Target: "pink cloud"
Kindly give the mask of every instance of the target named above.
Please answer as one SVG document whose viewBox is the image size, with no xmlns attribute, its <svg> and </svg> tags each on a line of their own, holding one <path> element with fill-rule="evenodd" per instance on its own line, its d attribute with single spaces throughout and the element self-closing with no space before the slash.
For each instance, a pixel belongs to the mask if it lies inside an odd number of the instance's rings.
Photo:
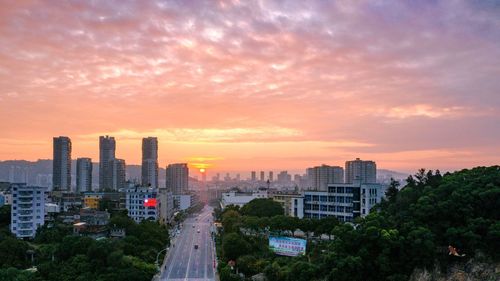
<svg viewBox="0 0 500 281">
<path fill-rule="evenodd" d="M 472 152 L 487 163 L 492 161 L 481 146 L 498 152 L 500 148 L 491 141 L 500 137 L 499 91 L 500 53 L 500 11 L 497 7 L 463 1 L 432 3 L 377 3 L 369 1 L 314 1 L 300 2 L 194 1 L 84 2 L 10 1 L 0 7 L 0 115 L 2 136 L 6 141 L 0 145 L 0 159 L 50 157 L 50 138 L 55 135 L 77 136 L 124 130 L 143 132 L 173 128 L 231 130 L 241 128 L 251 131 L 260 128 L 283 128 L 301 132 L 300 140 L 278 135 L 273 141 L 291 142 L 287 148 L 299 150 L 304 159 L 371 153 L 374 160 L 393 159 L 394 153 L 448 149 Z M 340 141 L 371 144 L 364 147 L 339 147 L 334 151 L 302 146 L 293 142 L 336 143 Z M 24 139 L 40 139 L 46 141 L 46 149 L 26 150 L 17 145 Z M 417 168 L 425 161 L 442 165 L 447 163 L 410 155 L 405 166 Z M 81 155 L 95 153 L 92 146 L 75 142 L 75 150 Z M 185 143 L 177 157 L 181 158 L 200 150 Z M 287 167 L 286 152 L 279 152 L 272 165 Z M 266 152 L 264 141 L 251 147 L 256 159 Z M 224 155 L 225 161 L 238 158 L 237 154 Z M 397 162 L 390 160 L 387 165 L 397 169 Z M 308 165 L 306 159 L 293 165 Z M 469 131 L 464 138 L 456 137 Z M 219 148 L 212 153 L 222 153 Z"/>
</svg>

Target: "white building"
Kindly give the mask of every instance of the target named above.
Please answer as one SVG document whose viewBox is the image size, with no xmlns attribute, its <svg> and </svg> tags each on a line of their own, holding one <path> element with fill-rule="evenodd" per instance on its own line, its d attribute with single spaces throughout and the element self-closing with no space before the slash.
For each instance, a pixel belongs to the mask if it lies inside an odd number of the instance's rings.
<svg viewBox="0 0 500 281">
<path fill-rule="evenodd" d="M 382 185 L 378 184 L 366 184 L 357 183 L 353 184 L 332 184 L 328 185 L 328 191 L 304 191 L 304 218 L 314 218 L 319 219 L 330 216 L 334 216 L 344 222 L 352 222 L 357 217 L 363 217 L 369 214 L 371 209 L 375 204 L 380 203 L 384 193 L 384 189 Z"/>
<path fill-rule="evenodd" d="M 157 199 L 157 189 L 145 187 L 141 187 L 129 186 L 126 190 L 126 208 L 128 212 L 128 216 L 138 223 L 144 220 L 158 220 L 159 214 L 158 216 L 159 211 Z"/>
<path fill-rule="evenodd" d="M 251 192 L 244 192 L 232 191 L 226 192 L 222 194 L 221 205 L 222 203 L 222 208 L 224 208 L 229 205 L 236 205 L 241 207 L 243 206 L 254 199 L 261 198 L 268 198 L 268 193 L 266 189 L 259 189 L 259 190 Z"/>
<path fill-rule="evenodd" d="M 171 222 L 172 222 L 174 213 L 174 201 L 172 192 L 164 188 L 160 189 L 159 189 L 158 195 L 159 201 L 159 217 L 160 223 L 167 224 Z"/>
<path fill-rule="evenodd" d="M 179 210 L 185 210 L 189 208 L 195 204 L 196 198 L 194 195 L 186 194 L 182 194 L 184 195 L 173 195 L 174 202 L 174 206 Z"/>
<path fill-rule="evenodd" d="M 44 225 L 45 207 L 45 188 L 34 186 L 28 186 L 25 184 L 12 184 L 11 187 L 12 194 L 11 217 L 11 232 L 19 238 L 34 238 L 36 234 L 36 230 L 40 227 Z"/>
</svg>

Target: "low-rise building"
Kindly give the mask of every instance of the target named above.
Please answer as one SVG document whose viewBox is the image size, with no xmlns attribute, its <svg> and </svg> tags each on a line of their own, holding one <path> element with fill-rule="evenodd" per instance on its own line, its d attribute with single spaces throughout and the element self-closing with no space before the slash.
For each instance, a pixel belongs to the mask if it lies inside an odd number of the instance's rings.
<svg viewBox="0 0 500 281">
<path fill-rule="evenodd" d="M 11 208 L 11 227 L 10 225 L 11 232 L 19 238 L 34 238 L 36 234 L 36 230 L 40 227 L 44 225 L 45 205 L 45 187 L 29 186 L 23 183 L 19 184 L 12 184 L 11 187 L 12 196 L 13 196 Z"/>
<path fill-rule="evenodd" d="M 60 212 L 60 208 L 57 204 L 51 203 L 45 203 L 45 222 L 54 221 L 57 216 Z"/>
<path fill-rule="evenodd" d="M 121 203 L 122 195 L 124 193 L 116 192 L 85 192 L 83 196 L 84 207 L 86 208 L 99 209 L 99 205 L 102 200 L 106 201 L 106 209 L 111 210 L 116 210 L 124 208 Z"/>
<path fill-rule="evenodd" d="M 368 184 L 355 183 L 351 184 L 328 184 L 328 191 L 304 191 L 304 218 L 323 218 L 329 216 L 334 216 L 344 222 L 352 222 L 357 217 L 363 217 L 369 214 L 370 210 L 375 204 L 380 203 L 383 196 L 384 189 L 382 185 L 378 184 Z"/>
<path fill-rule="evenodd" d="M 77 210 L 81 208 L 82 206 L 82 196 L 81 194 L 68 191 L 52 191 L 50 194 L 51 203 L 54 203 L 60 206 L 62 212 L 65 212 Z"/>
<path fill-rule="evenodd" d="M 12 205 L 12 198 L 11 187 L 10 182 L 0 182 L 0 206 L 7 205 Z M 1 203 L 2 201 L 3 203 L 3 204 Z"/>
<path fill-rule="evenodd" d="M 273 199 L 273 201 L 280 203 L 284 210 L 284 215 L 289 216 L 301 218 L 303 217 L 303 209 L 304 195 L 294 192 L 276 191 L 272 191 L 274 192 L 269 192 L 269 198 Z"/>
<path fill-rule="evenodd" d="M 267 189 L 263 188 L 259 188 L 258 190 L 250 192 L 241 192 L 234 190 L 232 190 L 228 192 L 223 193 L 222 196 L 221 202 L 222 208 L 224 208 L 229 205 L 233 205 L 242 207 L 243 206 L 254 199 L 263 198 L 268 198 L 268 193 Z"/>
<path fill-rule="evenodd" d="M 194 205 L 196 200 L 194 195 L 188 194 L 183 194 L 179 195 L 173 195 L 173 199 L 175 208 L 182 211 L 187 209 Z"/>
<path fill-rule="evenodd" d="M 129 186 L 126 190 L 126 208 L 128 212 L 128 216 L 138 223 L 144 220 L 158 220 L 158 204 L 157 200 L 158 194 L 157 189 L 149 187 L 133 186 Z"/>
</svg>

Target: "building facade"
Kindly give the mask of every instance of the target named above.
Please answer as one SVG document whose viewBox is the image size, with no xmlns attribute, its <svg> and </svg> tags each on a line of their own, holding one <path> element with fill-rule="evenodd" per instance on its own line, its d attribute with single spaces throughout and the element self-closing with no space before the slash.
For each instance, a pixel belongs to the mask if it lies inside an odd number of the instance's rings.
<svg viewBox="0 0 500 281">
<path fill-rule="evenodd" d="M 53 137 L 53 172 L 52 174 L 53 190 L 71 190 L 71 152 L 72 148 L 71 141 L 68 137 L 61 136 L 59 137 Z"/>
<path fill-rule="evenodd" d="M 144 220 L 151 220 L 156 221 L 159 217 L 158 201 L 157 200 L 158 194 L 157 189 L 147 187 L 133 186 L 129 186 L 126 190 L 126 208 L 128 212 L 128 216 L 138 223 Z"/>
<path fill-rule="evenodd" d="M 176 164 L 169 164 L 166 169 L 166 188 L 171 191 L 174 195 L 185 194 L 188 192 L 189 174 L 189 169 L 187 163 L 178 163 Z"/>
<path fill-rule="evenodd" d="M 293 192 L 273 191 L 275 192 L 269 192 L 268 197 L 279 203 L 283 207 L 285 216 L 290 216 L 294 217 L 303 218 L 303 208 L 304 196 L 301 194 Z"/>
<path fill-rule="evenodd" d="M 11 224 L 10 228 L 12 233 L 18 238 L 34 238 L 38 228 L 44 225 L 45 207 L 45 187 L 28 186 L 25 184 L 12 184 L 11 188 L 12 192 L 13 200 L 11 207 Z"/>
<path fill-rule="evenodd" d="M 76 192 L 87 192 L 92 191 L 92 168 L 93 170 L 92 162 L 90 158 L 78 158 L 77 160 L 76 177 Z"/>
<path fill-rule="evenodd" d="M 363 217 L 369 214 L 371 209 L 375 204 L 380 203 L 384 192 L 382 185 L 378 184 L 366 184 L 356 183 L 354 184 L 332 184 L 328 185 L 328 191 L 304 191 L 304 218 L 310 218 L 319 219 L 330 216 L 336 217 L 339 221 L 346 222 L 353 222 L 356 217 Z"/>
<path fill-rule="evenodd" d="M 104 136 L 100 136 L 99 139 L 99 187 L 101 190 L 110 189 L 112 188 L 113 178 L 113 173 L 112 166 L 115 159 L 116 143 L 114 137 Z"/>
<path fill-rule="evenodd" d="M 320 191 L 328 191 L 328 184 L 344 183 L 344 168 L 337 166 L 321 165 L 321 166 L 312 167 L 307 169 L 307 175 L 310 186 L 309 187 L 310 189 Z"/>
<path fill-rule="evenodd" d="M 126 167 L 125 160 L 121 159 L 115 159 L 111 161 L 111 179 L 112 177 L 111 188 L 112 190 L 117 191 L 126 187 Z"/>
<path fill-rule="evenodd" d="M 346 161 L 345 166 L 345 183 L 353 183 L 357 182 L 364 183 L 376 183 L 377 176 L 376 165 L 375 161 L 363 161 L 356 157 L 356 160 Z"/>
<path fill-rule="evenodd" d="M 222 208 L 224 208 L 229 205 L 233 205 L 242 207 L 243 206 L 254 199 L 261 198 L 268 198 L 268 193 L 267 189 L 263 188 L 261 188 L 256 191 L 250 192 L 239 192 L 234 190 L 227 192 L 222 193 L 222 197 L 221 202 Z"/>
<path fill-rule="evenodd" d="M 159 211 L 159 219 L 160 223 L 165 224 L 169 224 L 173 221 L 174 215 L 174 201 L 172 192 L 166 189 L 162 188 L 163 189 L 159 189 L 158 194 L 159 201 L 158 205 Z"/>
<path fill-rule="evenodd" d="M 141 181 L 143 186 L 150 186 L 153 188 L 158 188 L 158 141 L 156 137 L 150 137 L 146 138 L 143 138 L 142 143 L 142 165 L 141 169 L 142 171 L 141 176 Z"/>
</svg>

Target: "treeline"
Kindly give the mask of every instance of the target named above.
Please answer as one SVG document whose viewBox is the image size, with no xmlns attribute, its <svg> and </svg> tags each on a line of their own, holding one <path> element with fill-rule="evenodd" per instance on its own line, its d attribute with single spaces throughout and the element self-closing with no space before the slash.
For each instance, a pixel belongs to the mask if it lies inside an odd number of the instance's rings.
<svg viewBox="0 0 500 281">
<path fill-rule="evenodd" d="M 72 281 L 97 280 L 101 281 L 138 280 L 150 280 L 156 272 L 155 262 L 158 251 L 166 247 L 169 242 L 168 232 L 166 228 L 156 222 L 145 221 L 138 224 L 123 214 L 117 213 L 111 218 L 109 226 L 125 228 L 126 232 L 126 237 L 122 239 L 108 239 L 96 240 L 86 237 L 72 236 L 72 226 L 57 224 L 52 228 L 42 227 L 33 242 L 20 241 L 4 231 L 0 237 L 0 280 L 35 280 L 39 281 L 50 280 Z M 23 270 L 33 265 L 38 269 L 33 272 Z M 32 264 L 31 255 L 26 253 L 32 253 L 34 258 Z"/>
<path fill-rule="evenodd" d="M 305 280 L 322 280 L 355 281 L 376 280 L 407 281 L 415 268 L 432 268 L 438 265 L 445 267 L 455 262 L 461 262 L 478 254 L 485 260 L 498 261 L 500 245 L 500 166 L 475 168 L 442 175 L 439 171 L 419 170 L 415 175 L 408 178 L 405 186 L 399 189 L 398 183 L 393 181 L 387 192 L 387 199 L 377 206 L 373 212 L 365 218 L 357 220 L 354 225 L 339 223 L 334 219 L 322 220 L 299 219 L 283 217 L 281 212 L 271 212 L 272 201 L 268 200 L 259 203 L 269 207 L 247 205 L 241 209 L 232 207 L 216 214 L 223 224 L 223 231 L 218 242 L 219 255 L 222 260 L 219 266 L 221 280 L 243 280 L 238 273 L 242 273 L 247 279 L 253 274 L 264 273 L 269 280 L 278 281 Z M 291 236 L 296 228 L 315 235 L 322 234 L 331 234 L 332 240 L 309 240 L 305 256 L 292 258 L 276 256 L 268 251 L 265 233 L 276 232 Z M 448 255 L 448 245 L 456 247 L 465 257 L 461 258 Z M 235 260 L 235 266 L 232 270 L 227 262 L 231 260 Z"/>
</svg>

